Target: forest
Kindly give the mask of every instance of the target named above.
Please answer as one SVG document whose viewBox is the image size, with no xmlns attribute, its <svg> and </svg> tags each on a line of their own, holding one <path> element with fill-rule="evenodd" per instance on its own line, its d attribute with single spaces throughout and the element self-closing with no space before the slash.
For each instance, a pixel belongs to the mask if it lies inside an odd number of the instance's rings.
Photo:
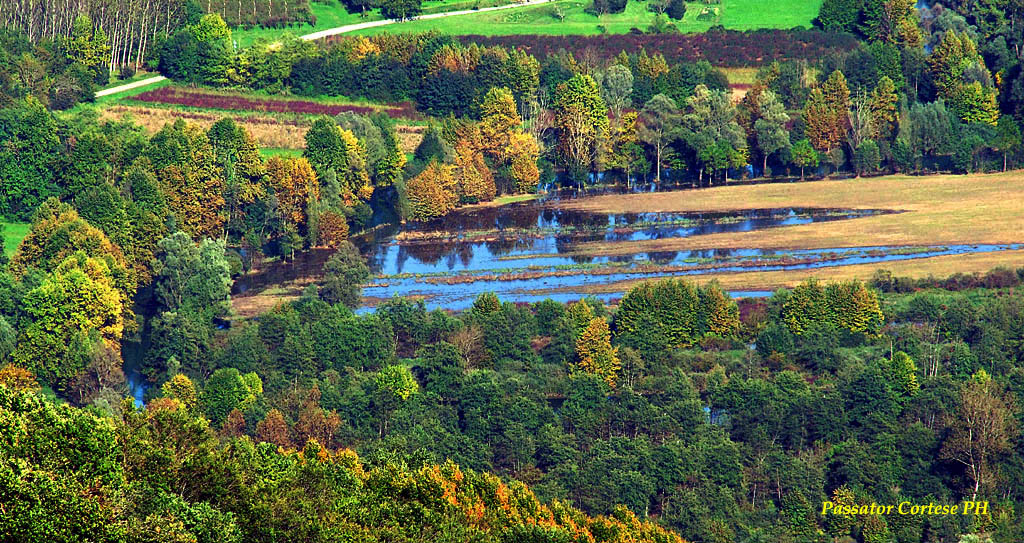
<svg viewBox="0 0 1024 543">
<path fill-rule="evenodd" d="M 1024 439 L 1024 278 L 1016 217 L 1008 216 L 1024 155 L 1021 3 L 995 0 L 919 5 L 910 0 L 823 0 L 814 29 L 676 34 L 669 29 L 585 38 L 387 32 L 310 41 L 283 31 L 238 43 L 254 27 L 275 28 L 314 17 L 308 2 L 0 2 L 0 542 L 304 542 L 1009 543 L 1024 541 Z M 920 218 L 920 200 L 901 206 L 796 206 L 763 187 L 784 191 L 841 190 L 878 178 L 902 189 L 934 187 L 935 206 L 966 202 L 939 228 Z M 984 515 L 825 515 L 822 505 L 959 504 L 987 500 Z M 555 257 L 550 276 L 586 278 L 546 300 L 471 290 L 487 274 L 524 286 Z M 284 114 L 301 132 L 301 149 L 267 149 L 247 128 L 250 119 Z M 437 295 L 367 296 L 405 280 L 455 284 L 473 294 L 465 310 Z M 895 224 L 919 230 L 881 229 L 840 247 L 798 237 L 842 220 L 849 225 Z M 111 104 L 160 105 L 182 114 L 157 127 L 108 115 Z M 149 94 L 95 95 L 143 69 L 166 76 Z M 982 254 L 999 264 L 967 269 L 953 260 L 907 275 L 886 265 Z M 755 290 L 728 286 L 746 266 L 789 276 Z M 352 14 L 379 8 L 401 20 L 419 13 L 419 2 L 337 6 Z M 765 248 L 720 241 L 748 226 L 785 240 Z M 682 20 L 698 3 L 669 2 L 652 8 L 655 21 Z M 441 266 L 382 271 L 379 251 Z M 768 204 L 697 208 L 699 198 L 757 197 Z M 706 249 L 657 248 L 690 236 L 719 237 Z M 970 213 L 992 213 L 986 231 L 957 231 Z M 254 278 L 282 268 L 298 276 L 253 288 Z M 482 260 L 481 273 L 455 277 L 456 264 Z M 948 246 L 924 246 L 919 231 L 929 229 Z M 844 273 L 844 257 L 872 272 Z M 709 216 L 672 215 L 686 205 Z M 715 259 L 733 259 L 709 280 Z M 651 248 L 616 254 L 628 242 Z M 185 113 L 214 116 L 203 126 Z M 594 295 L 614 280 L 618 291 Z"/>
</svg>

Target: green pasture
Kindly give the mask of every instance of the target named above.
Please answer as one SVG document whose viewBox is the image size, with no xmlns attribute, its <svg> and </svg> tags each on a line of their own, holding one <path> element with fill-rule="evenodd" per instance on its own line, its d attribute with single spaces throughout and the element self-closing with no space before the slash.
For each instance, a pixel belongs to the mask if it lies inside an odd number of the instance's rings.
<svg viewBox="0 0 1024 543">
<path fill-rule="evenodd" d="M 649 2 L 630 0 L 624 13 L 597 16 L 587 12 L 592 0 L 558 0 L 546 4 L 514 9 L 427 20 L 416 20 L 394 25 L 359 30 L 353 33 L 366 35 L 391 32 L 420 32 L 435 30 L 450 34 L 512 35 L 520 34 L 572 35 L 623 34 L 634 28 L 647 29 L 655 15 L 648 8 Z M 722 0 L 721 4 L 689 3 L 684 20 L 673 22 L 682 33 L 699 33 L 718 25 L 735 30 L 748 30 L 762 28 L 790 28 L 798 26 L 810 27 L 820 8 L 821 0 L 782 0 L 768 4 L 762 0 Z"/>
<path fill-rule="evenodd" d="M 7 256 L 11 256 L 21 241 L 28 233 L 31 225 L 28 223 L 20 223 L 0 222 L 2 226 L 3 246 L 4 252 Z"/>
</svg>

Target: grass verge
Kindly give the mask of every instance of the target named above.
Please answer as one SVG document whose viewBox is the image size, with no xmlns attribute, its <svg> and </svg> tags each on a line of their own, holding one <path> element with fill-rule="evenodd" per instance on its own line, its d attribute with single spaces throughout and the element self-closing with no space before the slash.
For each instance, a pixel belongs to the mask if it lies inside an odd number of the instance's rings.
<svg viewBox="0 0 1024 543">
<path fill-rule="evenodd" d="M 4 253 L 8 256 L 12 256 L 23 238 L 28 234 L 31 226 L 29 223 L 22 223 L 0 222 L 3 227 L 2 231 L 3 235 L 3 247 Z"/>
</svg>

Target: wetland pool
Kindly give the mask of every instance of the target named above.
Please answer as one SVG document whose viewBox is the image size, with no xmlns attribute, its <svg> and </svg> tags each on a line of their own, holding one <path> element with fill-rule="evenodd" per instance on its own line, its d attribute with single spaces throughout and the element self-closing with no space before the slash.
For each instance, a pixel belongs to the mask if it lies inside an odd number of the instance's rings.
<svg viewBox="0 0 1024 543">
<path fill-rule="evenodd" d="M 804 208 L 763 209 L 708 213 L 644 213 L 606 214 L 565 210 L 540 201 L 460 210 L 440 220 L 375 231 L 353 239 L 366 258 L 374 276 L 362 293 L 371 303 L 398 295 L 424 298 L 429 308 L 466 309 L 479 294 L 493 291 L 504 301 L 533 302 L 548 298 L 566 302 L 586 296 L 593 287 L 629 280 L 728 272 L 790 270 L 884 262 L 949 255 L 1017 249 L 1024 245 L 956 245 L 913 247 L 852 247 L 803 250 L 722 249 L 601 256 L 578 253 L 579 245 L 590 242 L 612 243 L 689 237 L 719 233 L 742 232 L 827 221 L 851 220 L 899 211 Z M 276 262 L 236 280 L 235 294 L 245 296 L 286 283 L 314 280 L 331 252 L 316 249 L 299 255 L 294 262 Z M 734 292 L 733 296 L 762 296 L 770 293 L 758 291 Z M 620 299 L 622 292 L 600 293 L 604 300 Z"/>
</svg>

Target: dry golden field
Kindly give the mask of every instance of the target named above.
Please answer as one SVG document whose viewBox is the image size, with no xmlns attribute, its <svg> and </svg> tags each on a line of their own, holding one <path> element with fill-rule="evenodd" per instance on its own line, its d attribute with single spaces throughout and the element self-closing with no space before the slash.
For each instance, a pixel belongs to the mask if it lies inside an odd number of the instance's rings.
<svg viewBox="0 0 1024 543">
<path fill-rule="evenodd" d="M 644 252 L 729 248 L 811 249 L 815 248 L 959 244 L 996 244 L 1024 242 L 1024 172 L 964 176 L 893 176 L 832 181 L 731 186 L 663 193 L 599 196 L 562 204 L 570 208 L 610 213 L 688 211 L 725 211 L 749 209 L 802 207 L 903 210 L 903 213 L 767 229 L 757 231 L 610 244 L 592 243 L 580 245 L 579 253 L 608 255 Z"/>
<path fill-rule="evenodd" d="M 722 187 L 665 193 L 599 196 L 567 203 L 566 207 L 601 212 L 727 211 L 745 209 L 804 207 L 902 210 L 902 213 L 743 232 L 644 241 L 611 243 L 595 242 L 580 245 L 576 253 L 592 256 L 725 248 L 780 249 L 809 249 L 854 247 L 995 244 L 1024 243 L 1024 171 L 965 176 L 899 176 L 815 182 Z M 945 277 L 957 272 L 982 273 L 999 266 L 1024 267 L 1024 250 L 1002 251 L 789 271 L 753 271 L 704 275 L 694 278 L 701 281 L 716 279 L 729 290 L 764 290 L 792 286 L 811 276 L 824 280 L 853 279 L 867 280 L 878 269 L 888 269 L 898 276 L 923 277 Z M 627 290 L 636 280 L 587 287 L 588 292 L 613 292 Z"/>
<path fill-rule="evenodd" d="M 101 118 L 118 120 L 129 117 L 151 134 L 157 132 L 167 123 L 172 123 L 179 118 L 200 125 L 206 130 L 217 121 L 225 117 L 230 117 L 249 132 L 261 148 L 284 149 L 303 149 L 305 145 L 305 135 L 311 124 L 311 118 L 282 119 L 273 116 L 256 113 L 238 115 L 210 112 L 183 111 L 161 107 L 131 106 L 115 105 L 102 109 Z M 396 130 L 400 147 L 404 153 L 412 153 L 423 138 L 425 127 L 413 125 L 397 125 Z"/>
</svg>

